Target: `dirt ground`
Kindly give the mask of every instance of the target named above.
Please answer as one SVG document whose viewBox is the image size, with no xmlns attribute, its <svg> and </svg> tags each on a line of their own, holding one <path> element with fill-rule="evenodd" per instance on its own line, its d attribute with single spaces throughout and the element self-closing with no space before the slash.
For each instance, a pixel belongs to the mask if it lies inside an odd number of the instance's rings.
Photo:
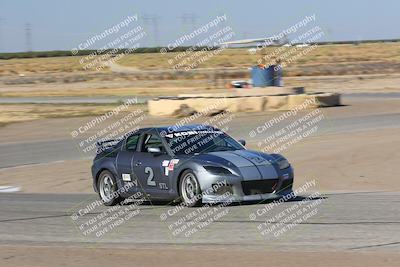
<svg viewBox="0 0 400 267">
<path fill-rule="evenodd" d="M 400 261 L 400 255 L 396 253 L 368 252 L 342 252 L 338 251 L 322 252 L 263 251 L 257 251 L 245 249 L 225 249 L 213 247 L 188 249 L 182 248 L 136 248 L 132 249 L 116 248 L 91 248 L 51 246 L 22 246 L 0 245 L 1 267 L 15 266 L 28 267 L 73 266 L 77 267 L 84 266 L 139 266 L 143 267 L 160 266 L 161 261 L 163 266 L 246 266 L 251 262 L 252 266 L 291 266 L 295 267 L 312 266 L 330 267 L 343 266 L 357 266 L 370 267 L 383 266 L 392 267 L 397 266 Z"/>
<path fill-rule="evenodd" d="M 93 116 L 98 116 L 110 111 L 118 106 L 118 104 L 107 105 L 103 104 L 90 104 L 86 105 L 82 104 L 69 104 L 65 105 L 55 104 L 1 104 L 0 106 L 2 110 L 0 117 L 0 125 L 4 125 L 12 123 L 16 123 L 26 121 L 30 121 L 39 120 L 45 118 L 63 118 Z"/>
</svg>

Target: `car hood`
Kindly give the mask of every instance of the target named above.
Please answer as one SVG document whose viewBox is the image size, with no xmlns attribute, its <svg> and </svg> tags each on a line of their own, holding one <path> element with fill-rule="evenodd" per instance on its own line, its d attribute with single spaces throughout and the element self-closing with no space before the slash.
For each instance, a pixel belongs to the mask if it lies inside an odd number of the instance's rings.
<svg viewBox="0 0 400 267">
<path fill-rule="evenodd" d="M 227 151 L 211 152 L 197 155 L 195 158 L 201 160 L 205 164 L 209 163 L 220 164 L 225 167 L 230 168 L 234 170 L 240 174 L 244 180 L 274 179 L 278 178 L 278 174 L 274 165 L 275 161 L 273 157 L 267 154 L 255 151 L 247 150 L 237 150 L 233 151 Z"/>
</svg>

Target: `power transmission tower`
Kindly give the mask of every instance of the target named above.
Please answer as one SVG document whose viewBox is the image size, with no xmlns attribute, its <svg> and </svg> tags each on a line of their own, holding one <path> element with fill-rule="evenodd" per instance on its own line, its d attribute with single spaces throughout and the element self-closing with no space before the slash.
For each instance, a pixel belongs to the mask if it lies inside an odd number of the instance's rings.
<svg viewBox="0 0 400 267">
<path fill-rule="evenodd" d="M 31 52 L 32 50 L 32 40 L 31 25 L 30 23 L 26 23 L 25 28 L 26 47 L 27 52 Z"/>
<path fill-rule="evenodd" d="M 194 30 L 196 28 L 198 16 L 196 14 L 192 13 L 185 13 L 180 17 L 179 17 L 184 25 L 187 24 L 191 25 L 192 30 Z"/>
<path fill-rule="evenodd" d="M 150 15 L 146 14 L 141 18 L 144 20 L 144 24 L 148 26 L 151 26 L 153 29 L 154 42 L 156 47 L 159 47 L 159 30 L 158 25 L 160 17 L 156 15 Z"/>
<path fill-rule="evenodd" d="M 179 18 L 181 19 L 181 23 L 182 23 L 184 30 L 186 27 L 184 26 L 189 25 L 191 26 L 191 31 L 193 31 L 196 29 L 198 16 L 196 14 L 192 13 L 183 13 Z M 193 40 L 194 45 L 195 44 L 197 43 L 196 40 Z"/>
</svg>

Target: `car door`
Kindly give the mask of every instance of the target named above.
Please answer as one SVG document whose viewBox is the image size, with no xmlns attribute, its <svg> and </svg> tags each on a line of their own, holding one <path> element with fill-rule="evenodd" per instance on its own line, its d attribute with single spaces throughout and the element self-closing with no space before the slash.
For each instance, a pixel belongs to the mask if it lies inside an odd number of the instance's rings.
<svg viewBox="0 0 400 267">
<path fill-rule="evenodd" d="M 135 160 L 137 156 L 137 150 L 140 138 L 140 134 L 136 133 L 126 138 L 125 142 L 122 147 L 120 151 L 116 160 L 117 162 L 117 166 L 118 174 L 120 179 L 118 179 L 120 183 L 120 188 L 129 184 L 130 188 L 129 191 L 135 192 L 142 191 L 139 184 L 138 177 L 135 175 L 133 165 Z"/>
<path fill-rule="evenodd" d="M 141 144 L 134 161 L 134 172 L 138 177 L 140 185 L 144 188 L 145 192 L 153 197 L 161 197 L 168 195 L 171 188 L 170 180 L 168 174 L 169 174 L 168 167 L 172 157 L 167 153 L 164 145 L 161 139 L 156 132 L 150 132 L 143 135 Z M 149 148 L 160 148 L 160 153 L 149 152 Z"/>
</svg>

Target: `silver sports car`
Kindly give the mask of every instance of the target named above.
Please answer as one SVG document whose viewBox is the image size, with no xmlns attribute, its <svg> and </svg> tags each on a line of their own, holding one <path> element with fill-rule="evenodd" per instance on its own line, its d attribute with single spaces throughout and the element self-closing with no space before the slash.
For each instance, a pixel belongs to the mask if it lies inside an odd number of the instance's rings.
<svg viewBox="0 0 400 267">
<path fill-rule="evenodd" d="M 125 136 L 119 140 L 109 140 L 98 143 L 98 151 L 92 166 L 93 186 L 105 205 L 114 205 L 138 192 L 149 199 L 154 199 L 174 201 L 182 201 L 188 206 L 196 206 L 202 203 L 254 201 L 280 197 L 292 193 L 293 175 L 293 169 L 287 160 L 279 154 L 268 154 L 245 149 L 245 141 L 241 140 L 237 141 L 222 131 L 214 127 L 205 125 L 191 125 L 179 127 L 174 126 L 142 129 Z"/>
</svg>

